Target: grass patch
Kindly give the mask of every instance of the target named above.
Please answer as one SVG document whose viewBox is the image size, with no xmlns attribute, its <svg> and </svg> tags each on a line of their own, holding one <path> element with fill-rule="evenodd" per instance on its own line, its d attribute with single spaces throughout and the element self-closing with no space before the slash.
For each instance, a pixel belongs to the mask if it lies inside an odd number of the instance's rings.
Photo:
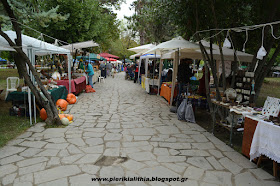
<svg viewBox="0 0 280 186">
<path fill-rule="evenodd" d="M 9 77 L 19 77 L 17 69 L 0 69 L 0 89 L 6 89 L 7 85 L 7 83 L 6 79 Z"/>
<path fill-rule="evenodd" d="M 265 78 L 265 80 L 262 86 L 261 91 L 258 98 L 256 102 L 256 105 L 259 107 L 263 106 L 265 101 L 267 97 L 268 96 L 273 97 L 280 98 L 280 78 Z"/>
<path fill-rule="evenodd" d="M 9 141 L 13 139 L 27 130 L 30 126 L 29 119 L 28 117 L 24 117 L 10 116 L 9 114 L 9 110 L 12 106 L 11 102 L 4 102 L 5 94 L 6 93 L 2 93 L 0 97 L 0 147 L 4 146 Z M 0 69 L 0 89 L 6 89 L 7 83 L 6 85 L 6 81 L 7 77 L 18 77 L 18 74 L 17 69 Z M 21 80 L 21 85 L 23 82 L 23 80 Z"/>
<path fill-rule="evenodd" d="M 17 136 L 21 134 L 27 130 L 30 126 L 29 119 L 27 118 L 12 116 L 7 115 L 9 114 L 5 114 L 1 113 L 0 116 L 0 147 L 4 146 L 9 140 L 13 139 Z"/>
</svg>

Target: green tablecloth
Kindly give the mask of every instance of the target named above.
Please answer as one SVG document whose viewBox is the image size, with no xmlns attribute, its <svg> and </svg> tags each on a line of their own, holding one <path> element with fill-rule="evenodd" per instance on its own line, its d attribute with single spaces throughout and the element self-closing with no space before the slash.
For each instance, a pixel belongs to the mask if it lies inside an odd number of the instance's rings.
<svg viewBox="0 0 280 186">
<path fill-rule="evenodd" d="M 55 104 L 58 99 L 66 99 L 68 92 L 65 86 L 60 86 L 59 88 L 55 88 L 47 91 L 50 92 L 50 93 Z M 21 101 L 28 100 L 28 93 L 26 92 L 18 92 L 17 91 L 9 93 L 6 99 L 6 101 Z"/>
</svg>

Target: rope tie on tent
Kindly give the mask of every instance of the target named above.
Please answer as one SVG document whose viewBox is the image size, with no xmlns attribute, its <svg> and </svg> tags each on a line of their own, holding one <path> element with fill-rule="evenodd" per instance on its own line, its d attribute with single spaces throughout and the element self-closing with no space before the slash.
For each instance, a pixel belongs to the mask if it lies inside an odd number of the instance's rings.
<svg viewBox="0 0 280 186">
<path fill-rule="evenodd" d="M 243 45 L 243 50 L 241 51 L 245 52 L 245 47 L 248 40 L 248 29 L 246 29 L 246 39 Z"/>
</svg>

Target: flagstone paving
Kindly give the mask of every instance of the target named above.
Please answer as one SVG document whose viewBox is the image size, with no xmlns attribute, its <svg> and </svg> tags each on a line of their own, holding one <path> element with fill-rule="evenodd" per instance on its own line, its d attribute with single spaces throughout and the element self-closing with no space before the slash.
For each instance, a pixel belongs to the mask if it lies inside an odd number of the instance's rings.
<svg viewBox="0 0 280 186">
<path fill-rule="evenodd" d="M 74 115 L 74 122 L 65 128 L 54 128 L 44 129 L 44 123 L 39 123 L 29 129 L 23 134 L 10 142 L 0 150 L 0 185 L 82 185 L 96 185 L 109 184 L 105 181 L 99 182 L 90 180 L 94 178 L 106 177 L 110 178 L 127 176 L 134 177 L 140 176 L 144 177 L 173 178 L 189 178 L 185 183 L 175 181 L 171 182 L 121 182 L 115 181 L 110 183 L 121 185 L 226 185 L 280 185 L 271 175 L 260 169 L 254 164 L 198 125 L 177 120 L 176 115 L 170 112 L 166 101 L 161 97 L 149 95 L 137 84 L 124 80 L 124 73 L 119 73 L 113 78 L 107 78 L 105 83 L 95 84 L 96 93 L 84 93 L 79 95 L 77 103 L 69 106 L 68 112 Z"/>
</svg>

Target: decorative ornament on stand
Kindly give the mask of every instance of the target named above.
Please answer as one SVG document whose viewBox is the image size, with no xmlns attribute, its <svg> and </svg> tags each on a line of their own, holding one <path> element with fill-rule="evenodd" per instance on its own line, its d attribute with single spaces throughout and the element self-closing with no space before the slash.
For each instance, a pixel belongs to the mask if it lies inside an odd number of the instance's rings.
<svg viewBox="0 0 280 186">
<path fill-rule="evenodd" d="M 231 44 L 228 38 L 229 36 L 229 29 L 227 32 L 227 35 L 223 44 L 223 47 L 231 48 Z"/>
</svg>

